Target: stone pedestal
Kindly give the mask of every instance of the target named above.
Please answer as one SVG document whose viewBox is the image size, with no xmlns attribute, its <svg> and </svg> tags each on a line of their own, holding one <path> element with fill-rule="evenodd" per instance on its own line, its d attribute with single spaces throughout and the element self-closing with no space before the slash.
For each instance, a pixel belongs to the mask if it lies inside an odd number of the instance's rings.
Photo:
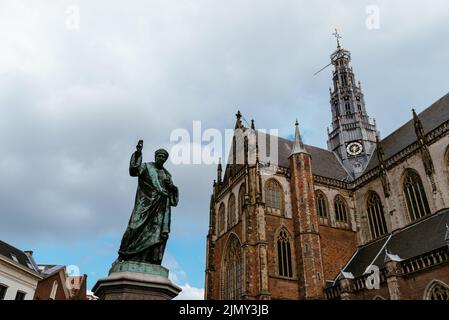
<svg viewBox="0 0 449 320">
<path fill-rule="evenodd" d="M 172 283 L 168 278 L 168 269 L 161 266 L 144 263 L 128 261 L 119 262 L 115 261 L 109 272 L 109 276 L 98 280 L 93 289 L 94 294 L 101 300 L 169 300 L 175 298 L 181 290 L 178 286 Z"/>
</svg>

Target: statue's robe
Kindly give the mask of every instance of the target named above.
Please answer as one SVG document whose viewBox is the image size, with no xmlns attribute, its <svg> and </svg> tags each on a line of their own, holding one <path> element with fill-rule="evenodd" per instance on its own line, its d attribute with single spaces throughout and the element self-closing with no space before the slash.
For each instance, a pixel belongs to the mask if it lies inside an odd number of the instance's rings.
<svg viewBox="0 0 449 320">
<path fill-rule="evenodd" d="M 158 169 L 153 162 L 146 163 L 142 163 L 142 155 L 137 158 L 134 153 L 131 158 L 129 171 L 131 176 L 138 176 L 138 186 L 135 199 L 135 204 L 129 222 L 128 226 L 123 236 L 119 252 L 119 256 L 124 260 L 131 260 L 154 263 L 160 263 L 162 259 L 163 253 L 170 229 L 171 215 L 171 206 L 176 206 L 178 202 L 178 190 L 176 187 L 168 188 L 167 185 L 172 184 L 171 175 L 165 168 Z M 159 259 L 153 259 L 153 250 L 158 250 Z M 161 194 L 165 191 L 168 196 Z M 161 237 L 164 233 L 165 237 Z"/>
</svg>

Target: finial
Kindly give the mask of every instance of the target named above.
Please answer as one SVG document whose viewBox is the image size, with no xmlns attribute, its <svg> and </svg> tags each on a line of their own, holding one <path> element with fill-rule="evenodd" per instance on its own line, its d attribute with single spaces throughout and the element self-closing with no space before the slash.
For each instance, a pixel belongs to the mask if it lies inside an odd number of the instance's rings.
<svg viewBox="0 0 449 320">
<path fill-rule="evenodd" d="M 219 160 L 217 168 L 217 183 L 220 184 L 222 183 L 222 168 L 221 157 L 219 157 Z"/>
<path fill-rule="evenodd" d="M 243 128 L 242 121 L 241 122 L 242 115 L 239 109 L 236 115 L 235 115 L 237 119 L 236 122 L 235 129 L 241 129 Z"/>
<path fill-rule="evenodd" d="M 295 126 L 295 139 L 291 155 L 295 154 L 304 153 L 308 153 L 305 148 L 300 134 L 299 125 L 298 119 L 296 119 Z"/>
<path fill-rule="evenodd" d="M 240 120 L 242 116 L 241 112 L 240 111 L 239 109 L 236 115 L 238 121 L 239 120 Z"/>
<path fill-rule="evenodd" d="M 341 48 L 339 39 L 341 39 L 342 38 L 338 32 L 338 30 L 339 29 L 335 28 L 335 32 L 333 34 L 337 40 L 337 48 Z"/>
</svg>

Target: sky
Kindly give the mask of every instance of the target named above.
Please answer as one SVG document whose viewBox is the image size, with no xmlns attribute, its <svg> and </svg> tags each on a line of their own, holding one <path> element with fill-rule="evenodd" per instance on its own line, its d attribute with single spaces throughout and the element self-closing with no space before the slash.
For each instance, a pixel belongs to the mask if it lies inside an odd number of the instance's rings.
<svg viewBox="0 0 449 320">
<path fill-rule="evenodd" d="M 255 0 L 170 0 L 96 1 L 0 0 L 0 239 L 24 250 L 33 250 L 35 259 L 40 264 L 63 264 L 88 276 L 90 289 L 99 278 L 107 276 L 110 265 L 114 261 L 133 206 L 137 180 L 128 175 L 128 162 L 138 140 L 144 139 L 144 161 L 152 161 L 154 150 L 163 147 L 169 150 L 176 144 L 169 139 L 174 130 L 181 129 L 193 134 L 194 121 L 200 121 L 202 130 L 216 129 L 221 132 L 234 127 L 236 110 L 242 111 L 245 122 L 255 118 L 256 128 L 278 129 L 281 136 L 291 137 L 297 117 L 305 143 L 326 148 L 326 129 L 331 123 L 328 88 L 331 84 L 331 67 L 312 75 L 329 63 L 329 57 L 336 47 L 333 31 L 338 26 L 342 46 L 351 51 L 356 80 L 361 81 L 369 115 L 374 118 L 383 138 L 411 118 L 411 107 L 421 111 L 448 92 L 449 76 L 447 58 L 449 54 L 449 5 L 446 0 L 414 1 L 347 0 L 343 1 Z M 169 268 L 171 279 L 184 289 L 179 298 L 201 299 L 203 295 L 209 202 L 217 167 L 212 164 L 175 164 L 170 161 L 166 165 L 180 191 L 180 203 L 173 211 L 170 237 L 163 264 Z"/>
</svg>

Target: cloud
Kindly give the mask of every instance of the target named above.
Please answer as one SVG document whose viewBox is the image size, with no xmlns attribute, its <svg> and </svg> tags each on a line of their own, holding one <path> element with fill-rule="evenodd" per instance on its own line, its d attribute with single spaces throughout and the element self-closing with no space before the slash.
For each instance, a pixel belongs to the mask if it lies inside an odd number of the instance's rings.
<svg viewBox="0 0 449 320">
<path fill-rule="evenodd" d="M 187 283 L 183 286 L 181 286 L 182 290 L 179 295 L 174 299 L 176 300 L 204 300 L 204 288 L 198 288 L 192 287 Z"/>
</svg>

